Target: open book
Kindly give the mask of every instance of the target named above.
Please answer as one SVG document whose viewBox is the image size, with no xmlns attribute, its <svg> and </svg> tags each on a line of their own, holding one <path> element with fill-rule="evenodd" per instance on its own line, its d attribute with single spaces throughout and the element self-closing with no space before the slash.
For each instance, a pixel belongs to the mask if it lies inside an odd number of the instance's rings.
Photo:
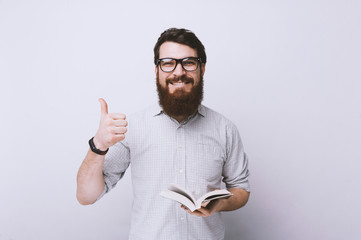
<svg viewBox="0 0 361 240">
<path fill-rule="evenodd" d="M 207 193 L 198 199 L 195 199 L 191 194 L 181 187 L 175 184 L 171 184 L 168 188 L 168 190 L 163 191 L 159 194 L 162 196 L 176 201 L 182 204 L 188 208 L 192 212 L 200 208 L 202 204 L 216 199 L 223 198 L 227 198 L 234 194 L 231 193 L 225 189 L 219 190 L 215 190 Z"/>
</svg>

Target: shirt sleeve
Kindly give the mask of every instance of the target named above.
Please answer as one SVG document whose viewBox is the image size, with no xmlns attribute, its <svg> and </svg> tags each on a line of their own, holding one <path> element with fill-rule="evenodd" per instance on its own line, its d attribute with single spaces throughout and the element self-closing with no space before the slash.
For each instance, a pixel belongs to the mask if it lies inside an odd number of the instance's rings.
<svg viewBox="0 0 361 240">
<path fill-rule="evenodd" d="M 248 159 L 246 154 L 244 151 L 243 145 L 238 131 L 234 124 L 228 124 L 226 131 L 226 160 L 223 169 L 223 181 L 228 189 L 233 188 L 241 188 L 249 192 L 250 192 L 249 180 L 248 179 L 249 175 L 248 164 Z"/>
<path fill-rule="evenodd" d="M 118 182 L 123 176 L 130 163 L 130 152 L 128 147 L 125 142 L 120 142 L 110 147 L 108 152 L 105 157 L 103 172 L 104 180 L 105 184 L 105 188 L 103 192 L 97 200 L 101 198 L 113 188 L 115 187 Z"/>
</svg>

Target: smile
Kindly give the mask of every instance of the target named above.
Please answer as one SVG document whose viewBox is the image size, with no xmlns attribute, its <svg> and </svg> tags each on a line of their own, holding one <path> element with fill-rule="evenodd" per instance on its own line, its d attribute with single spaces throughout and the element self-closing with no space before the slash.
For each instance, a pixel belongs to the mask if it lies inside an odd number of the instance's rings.
<svg viewBox="0 0 361 240">
<path fill-rule="evenodd" d="M 190 80 L 186 81 L 169 81 L 168 83 L 172 85 L 181 86 L 189 83 L 193 83 L 193 81 L 188 81 Z"/>
<path fill-rule="evenodd" d="M 191 86 L 192 82 L 191 81 L 183 82 L 177 81 L 179 82 L 169 82 L 169 86 L 173 89 L 187 89 Z"/>
</svg>

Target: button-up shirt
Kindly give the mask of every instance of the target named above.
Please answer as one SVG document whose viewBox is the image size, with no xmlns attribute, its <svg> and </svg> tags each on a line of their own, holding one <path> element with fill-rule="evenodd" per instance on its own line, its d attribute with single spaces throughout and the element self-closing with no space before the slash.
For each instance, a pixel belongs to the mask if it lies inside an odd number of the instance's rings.
<svg viewBox="0 0 361 240">
<path fill-rule="evenodd" d="M 225 183 L 226 188 L 240 188 L 250 191 L 248 180 L 248 161 L 236 126 L 230 121 L 218 113 L 200 104 L 197 113 L 180 123 L 163 112 L 160 107 L 157 105 L 128 117 L 129 125 L 125 140 L 111 147 L 106 156 L 103 170 L 105 183 L 105 193 L 112 189 L 122 177 L 129 165 L 131 166 L 131 173 L 133 189 L 133 204 L 129 240 L 189 240 L 193 239 L 218 240 L 224 239 L 224 232 L 225 228 L 219 212 L 205 218 L 191 215 L 181 208 L 179 203 L 160 196 L 160 192 L 167 189 L 171 183 L 175 183 L 190 191 L 197 198 L 208 192 L 221 187 L 221 180 Z"/>
</svg>

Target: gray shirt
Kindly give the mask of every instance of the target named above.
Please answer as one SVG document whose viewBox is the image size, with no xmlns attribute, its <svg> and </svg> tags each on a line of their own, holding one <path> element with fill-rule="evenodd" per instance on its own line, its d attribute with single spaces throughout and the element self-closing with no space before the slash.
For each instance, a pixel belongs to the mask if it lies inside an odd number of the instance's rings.
<svg viewBox="0 0 361 240">
<path fill-rule="evenodd" d="M 198 112 L 181 123 L 165 114 L 160 107 L 156 105 L 141 112 L 128 117 L 129 126 L 125 140 L 111 147 L 105 158 L 104 169 L 105 193 L 114 187 L 124 174 L 130 164 L 133 189 L 133 206 L 129 239 L 134 240 L 142 239 L 151 240 L 177 240 L 194 239 L 219 240 L 224 238 L 224 232 L 225 228 L 220 213 L 216 213 L 209 217 L 205 218 L 191 215 L 181 208 L 179 203 L 159 196 L 161 191 L 167 189 L 170 183 L 175 183 L 190 191 L 197 198 L 209 191 L 220 188 L 222 180 L 228 188 L 241 188 L 249 191 L 248 174 L 248 161 L 236 126 L 226 118 L 212 110 L 202 105 L 198 108 Z"/>
</svg>

